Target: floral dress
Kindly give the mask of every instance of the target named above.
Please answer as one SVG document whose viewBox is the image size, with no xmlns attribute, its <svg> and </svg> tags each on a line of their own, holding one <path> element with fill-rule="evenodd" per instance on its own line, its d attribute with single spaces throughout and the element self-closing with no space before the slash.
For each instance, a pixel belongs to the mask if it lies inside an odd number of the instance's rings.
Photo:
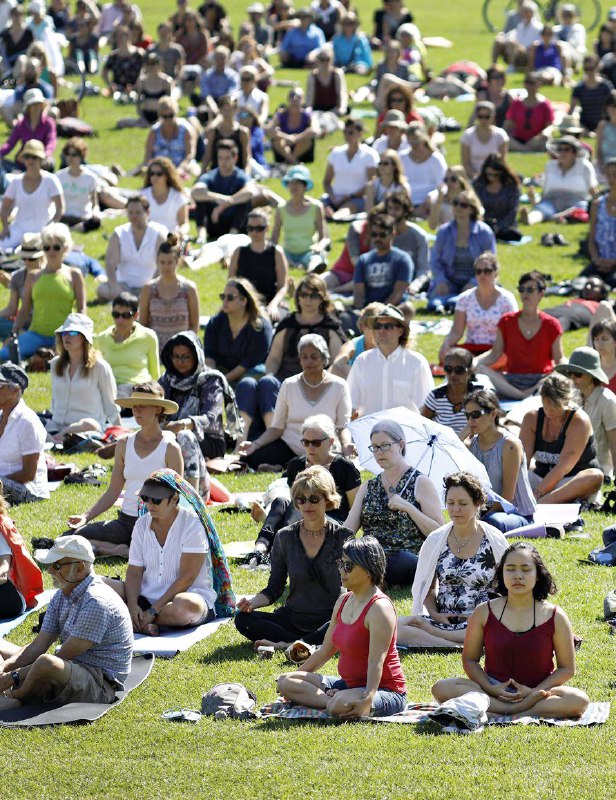
<svg viewBox="0 0 616 800">
<path fill-rule="evenodd" d="M 388 508 L 389 497 L 379 476 L 368 481 L 367 489 L 361 513 L 361 526 L 365 535 L 372 535 L 380 542 L 386 554 L 403 551 L 407 551 L 418 554 L 424 539 L 416 524 L 405 512 L 393 511 Z M 401 477 L 398 483 L 393 489 L 393 493 L 398 494 L 405 500 L 420 508 L 415 496 L 415 484 L 419 474 L 411 466 Z"/>
<path fill-rule="evenodd" d="M 462 559 L 455 555 L 447 544 L 437 560 L 436 575 L 438 580 L 437 605 L 439 613 L 470 616 L 479 604 L 488 600 L 488 590 L 496 573 L 496 564 L 493 552 L 488 539 L 484 536 L 475 555 L 467 559 Z M 467 621 L 451 624 L 436 622 L 427 617 L 434 627 L 444 630 L 464 630 L 467 626 Z"/>
</svg>

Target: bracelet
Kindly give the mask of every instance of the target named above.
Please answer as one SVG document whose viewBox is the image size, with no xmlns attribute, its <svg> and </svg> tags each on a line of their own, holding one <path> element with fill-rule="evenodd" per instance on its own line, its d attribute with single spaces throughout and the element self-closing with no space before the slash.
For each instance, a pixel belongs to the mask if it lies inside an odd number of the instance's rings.
<svg viewBox="0 0 616 800">
<path fill-rule="evenodd" d="M 20 673 L 16 670 L 10 673 L 10 674 L 13 681 L 13 687 L 15 688 L 19 688 L 21 684 L 21 680 L 19 674 Z"/>
<path fill-rule="evenodd" d="M 147 612 L 153 615 L 154 619 L 158 618 L 160 612 L 159 612 L 152 606 L 149 607 L 151 608 L 148 608 Z"/>
</svg>

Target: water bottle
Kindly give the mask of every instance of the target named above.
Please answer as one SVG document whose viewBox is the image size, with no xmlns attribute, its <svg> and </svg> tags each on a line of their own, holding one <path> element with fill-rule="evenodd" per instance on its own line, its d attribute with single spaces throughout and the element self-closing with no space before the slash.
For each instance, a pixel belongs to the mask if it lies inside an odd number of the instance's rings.
<svg viewBox="0 0 616 800">
<path fill-rule="evenodd" d="M 14 331 L 9 338 L 7 344 L 8 351 L 9 357 L 9 361 L 17 365 L 21 364 L 20 363 L 20 354 L 18 338 L 18 334 Z"/>
</svg>

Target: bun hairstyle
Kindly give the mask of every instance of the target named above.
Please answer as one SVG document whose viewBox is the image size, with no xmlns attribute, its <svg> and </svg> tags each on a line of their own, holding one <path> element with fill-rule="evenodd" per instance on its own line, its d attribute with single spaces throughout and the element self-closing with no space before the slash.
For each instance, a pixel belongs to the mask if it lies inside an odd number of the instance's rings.
<svg viewBox="0 0 616 800">
<path fill-rule="evenodd" d="M 179 237 L 176 233 L 169 233 L 166 238 L 167 239 L 160 244 L 157 255 L 166 254 L 174 254 L 178 259 L 181 255 L 181 241 Z"/>
</svg>

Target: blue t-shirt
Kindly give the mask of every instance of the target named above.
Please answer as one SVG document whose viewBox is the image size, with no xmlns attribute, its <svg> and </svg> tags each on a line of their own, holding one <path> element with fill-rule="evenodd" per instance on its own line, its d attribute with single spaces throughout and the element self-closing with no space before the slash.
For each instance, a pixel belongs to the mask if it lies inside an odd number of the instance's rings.
<svg viewBox="0 0 616 800">
<path fill-rule="evenodd" d="M 236 166 L 230 176 L 223 176 L 217 168 L 201 175 L 196 184 L 203 185 L 210 191 L 227 196 L 231 196 L 244 187 L 249 180 L 247 174 Z M 221 217 L 229 216 L 236 212 L 232 207 L 223 209 Z"/>
<path fill-rule="evenodd" d="M 325 37 L 322 30 L 312 23 L 305 32 L 300 28 L 293 28 L 287 31 L 281 44 L 281 50 L 287 53 L 297 60 L 304 60 L 311 51 L 321 47 L 325 44 Z"/>
<path fill-rule="evenodd" d="M 386 302 L 392 293 L 396 282 L 401 281 L 408 283 L 412 280 L 414 265 L 410 256 L 400 248 L 393 247 L 385 256 L 379 256 L 376 250 L 372 250 L 360 256 L 356 262 L 353 279 L 355 283 L 363 283 L 365 287 L 365 304 L 373 302 Z"/>
</svg>

